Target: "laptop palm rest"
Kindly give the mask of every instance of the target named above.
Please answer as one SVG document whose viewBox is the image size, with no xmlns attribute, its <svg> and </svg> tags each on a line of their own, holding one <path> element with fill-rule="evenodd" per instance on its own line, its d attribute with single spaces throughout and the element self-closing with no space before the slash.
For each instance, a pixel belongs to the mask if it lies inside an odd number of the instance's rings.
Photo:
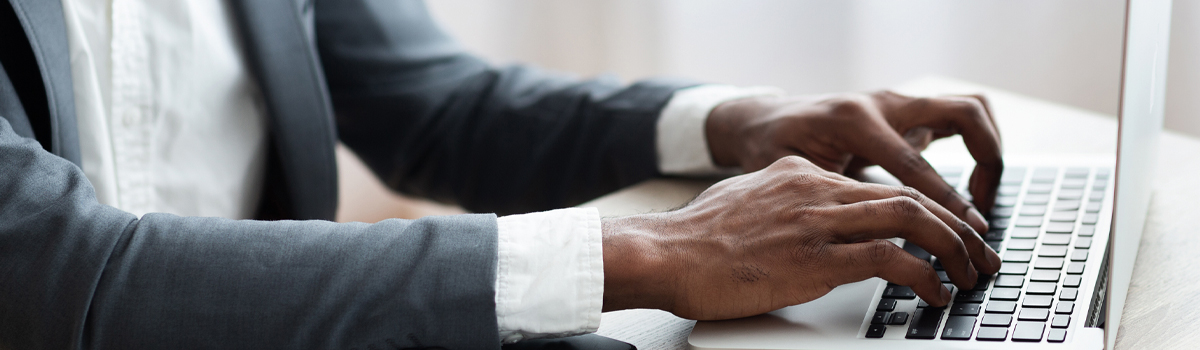
<svg viewBox="0 0 1200 350">
<path fill-rule="evenodd" d="M 863 281 L 839 286 L 821 298 L 807 303 L 778 310 L 765 314 L 737 320 L 698 322 L 689 338 L 689 343 L 696 349 L 713 348 L 717 349 L 734 348 L 778 348 L 779 344 L 795 344 L 799 346 L 821 348 L 825 341 L 836 342 L 844 345 L 846 340 L 858 337 L 866 322 L 865 316 L 872 307 L 869 303 L 885 282 L 877 277 Z"/>
</svg>

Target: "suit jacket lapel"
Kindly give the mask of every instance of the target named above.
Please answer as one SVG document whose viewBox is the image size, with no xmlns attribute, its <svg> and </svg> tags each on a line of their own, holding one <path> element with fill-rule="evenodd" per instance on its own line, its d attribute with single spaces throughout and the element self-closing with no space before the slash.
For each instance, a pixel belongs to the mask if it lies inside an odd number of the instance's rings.
<svg viewBox="0 0 1200 350">
<path fill-rule="evenodd" d="M 25 31 L 37 61 L 46 91 L 47 102 L 49 106 L 51 136 L 51 152 L 80 166 L 80 152 L 73 96 L 73 87 L 69 54 L 68 39 L 60 0 L 8 0 Z"/>
<path fill-rule="evenodd" d="M 291 0 L 238 0 L 232 2 L 252 68 L 266 100 L 274 145 L 280 162 L 282 179 L 286 184 L 286 191 L 291 203 L 292 215 L 297 219 L 332 219 L 336 210 L 337 188 L 337 177 L 334 153 L 335 137 L 331 106 L 310 29 L 302 19 L 312 7 L 297 4 Z"/>
</svg>

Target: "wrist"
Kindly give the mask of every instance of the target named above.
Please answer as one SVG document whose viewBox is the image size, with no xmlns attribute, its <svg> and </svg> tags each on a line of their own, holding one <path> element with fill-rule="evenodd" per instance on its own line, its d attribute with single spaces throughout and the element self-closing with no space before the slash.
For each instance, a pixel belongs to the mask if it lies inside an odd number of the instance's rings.
<svg viewBox="0 0 1200 350">
<path fill-rule="evenodd" d="M 669 264 L 657 233 L 665 224 L 657 214 L 645 214 L 618 218 L 604 219 L 601 224 L 602 232 L 604 268 L 604 284 L 603 311 L 645 308 L 671 311 L 673 304 L 672 298 L 674 287 L 673 276 L 678 276 Z"/>
<path fill-rule="evenodd" d="M 740 135 L 747 124 L 760 112 L 763 105 L 763 97 L 749 97 L 724 102 L 713 108 L 705 122 L 705 134 L 714 165 L 721 167 L 738 167 L 742 165 L 741 159 L 748 141 Z"/>
</svg>

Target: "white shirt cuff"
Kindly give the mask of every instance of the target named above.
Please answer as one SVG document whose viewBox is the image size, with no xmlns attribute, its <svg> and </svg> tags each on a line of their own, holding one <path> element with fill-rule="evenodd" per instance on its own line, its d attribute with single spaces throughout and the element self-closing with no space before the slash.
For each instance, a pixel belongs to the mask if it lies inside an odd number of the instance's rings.
<svg viewBox="0 0 1200 350">
<path fill-rule="evenodd" d="M 495 301 L 501 342 L 512 343 L 525 339 L 568 336 L 594 332 L 598 329 L 602 310 L 604 281 L 601 231 L 599 211 L 594 208 L 572 208 L 535 213 L 498 217 L 498 257 Z"/>
<path fill-rule="evenodd" d="M 712 109 L 724 102 L 744 98 L 760 96 L 781 96 L 785 93 L 779 88 L 763 86 L 753 87 L 739 87 L 727 85 L 701 85 L 676 91 L 661 113 L 656 128 L 656 146 L 659 157 L 659 169 L 661 173 L 669 175 L 711 175 L 725 172 L 713 163 L 705 135 L 705 122 Z"/>
</svg>

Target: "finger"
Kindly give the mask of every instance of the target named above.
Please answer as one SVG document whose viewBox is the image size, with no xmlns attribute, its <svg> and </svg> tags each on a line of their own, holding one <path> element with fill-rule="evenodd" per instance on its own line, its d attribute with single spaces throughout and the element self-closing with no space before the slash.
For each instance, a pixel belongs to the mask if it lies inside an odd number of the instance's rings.
<svg viewBox="0 0 1200 350">
<path fill-rule="evenodd" d="M 990 213 L 993 207 L 997 189 L 999 184 L 999 175 L 992 178 L 978 171 L 974 171 L 968 183 L 968 189 L 974 198 L 977 206 L 983 209 L 985 213 Z M 967 96 L 979 101 L 987 117 L 995 132 L 997 143 L 1002 146 L 1002 138 L 990 103 L 985 96 L 976 94 Z M 1001 164 L 998 174 L 1003 173 L 1003 165 Z M 981 173 L 981 175 L 974 175 L 977 173 Z"/>
<path fill-rule="evenodd" d="M 872 240 L 859 243 L 835 245 L 833 249 L 834 259 L 832 269 L 840 272 L 838 284 L 852 283 L 874 277 L 879 277 L 892 283 L 909 287 L 920 297 L 934 307 L 944 306 L 951 301 L 950 291 L 942 285 L 936 273 L 930 264 L 907 253 L 894 244 L 885 240 Z"/>
<path fill-rule="evenodd" d="M 963 140 L 977 165 L 971 176 L 968 189 L 974 198 L 974 204 L 983 212 L 990 212 L 993 205 L 999 180 L 1003 170 L 1002 150 L 999 133 L 989 107 L 984 104 L 980 95 L 971 97 L 951 97 L 927 99 L 922 103 L 912 104 L 919 107 L 908 112 L 916 114 L 911 118 L 903 118 L 914 124 L 933 128 L 954 130 L 963 136 Z"/>
<path fill-rule="evenodd" d="M 986 221 L 970 202 L 957 193 L 955 189 L 945 182 L 926 160 L 892 129 L 886 126 L 876 126 L 867 134 L 871 142 L 853 142 L 847 145 L 853 152 L 874 163 L 878 164 L 906 185 L 915 188 L 944 207 L 956 216 L 963 219 L 977 231 L 986 232 L 988 228 Z"/>
<path fill-rule="evenodd" d="M 873 200 L 838 206 L 830 208 L 836 226 L 829 229 L 841 237 L 844 242 L 857 242 L 867 239 L 883 239 L 899 237 L 916 244 L 940 259 L 950 279 L 961 288 L 971 289 L 977 281 L 978 273 L 962 240 L 954 231 L 916 200 L 909 197 L 901 196 L 877 200 Z"/>
<path fill-rule="evenodd" d="M 913 188 L 900 187 L 866 183 L 862 183 L 855 186 L 847 186 L 838 194 L 838 200 L 843 203 L 854 203 L 898 197 L 906 197 L 914 199 L 923 206 L 956 234 L 962 241 L 970 256 L 971 261 L 977 270 L 986 274 L 996 273 L 1001 268 L 1001 259 L 984 241 L 980 235 L 965 222 L 934 201 Z"/>
</svg>

